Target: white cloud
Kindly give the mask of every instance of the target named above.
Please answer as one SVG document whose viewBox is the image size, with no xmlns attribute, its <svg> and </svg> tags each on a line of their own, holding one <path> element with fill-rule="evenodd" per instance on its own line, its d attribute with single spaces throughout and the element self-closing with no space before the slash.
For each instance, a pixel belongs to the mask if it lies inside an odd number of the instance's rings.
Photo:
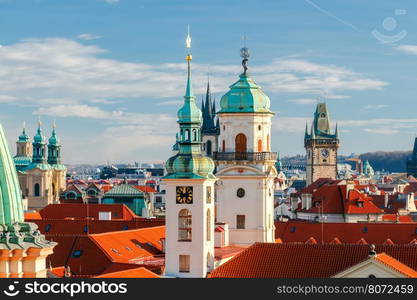
<svg viewBox="0 0 417 300">
<path fill-rule="evenodd" d="M 88 40 L 94 40 L 99 39 L 103 36 L 87 33 L 83 33 L 85 34 L 81 34 L 77 36 L 78 39 L 90 41 Z"/>
<path fill-rule="evenodd" d="M 371 133 L 373 133 L 385 135 L 391 135 L 396 134 L 400 131 L 396 130 L 387 128 L 376 128 L 372 129 L 368 128 L 365 128 L 364 131 Z"/>
<path fill-rule="evenodd" d="M 389 107 L 389 105 L 380 104 L 378 105 L 367 105 L 363 107 L 363 109 L 368 110 L 373 110 L 385 108 Z"/>
<path fill-rule="evenodd" d="M 105 2 L 110 4 L 114 4 L 119 2 L 121 0 L 102 0 Z"/>
<path fill-rule="evenodd" d="M 417 55 L 417 45 L 399 45 L 401 46 L 397 46 L 396 49 L 402 52 L 414 55 Z"/>
<path fill-rule="evenodd" d="M 29 39 L 0 48 L 0 85 L 2 89 L 1 102 L 9 101 L 21 105 L 42 106 L 52 102 L 58 105 L 97 103 L 97 99 L 106 99 L 106 101 L 117 101 L 130 99 L 149 98 L 183 97 L 184 91 L 186 64 L 174 64 L 170 63 L 158 65 L 125 62 L 101 57 L 105 50 L 93 45 L 84 45 L 72 40 L 60 38 L 47 38 L 45 39 Z M 351 90 L 380 89 L 388 84 L 347 69 L 329 65 L 321 65 L 298 59 L 274 60 L 271 64 L 250 67 L 251 73 L 267 93 L 281 92 L 321 94 L 325 92 L 327 98 L 345 98 L 340 92 Z M 238 65 L 210 65 L 212 81 L 216 83 L 212 87 L 213 92 L 225 92 L 230 84 L 235 81 L 242 68 Z M 208 65 L 193 63 L 193 77 L 194 87 L 197 94 L 205 92 L 206 72 Z"/>
</svg>

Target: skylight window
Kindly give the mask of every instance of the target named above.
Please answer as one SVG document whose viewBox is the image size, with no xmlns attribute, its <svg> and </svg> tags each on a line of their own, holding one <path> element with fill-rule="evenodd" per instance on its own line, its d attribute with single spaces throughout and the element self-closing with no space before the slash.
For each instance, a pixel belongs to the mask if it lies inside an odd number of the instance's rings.
<svg viewBox="0 0 417 300">
<path fill-rule="evenodd" d="M 77 258 L 81 257 L 82 253 L 83 255 L 83 250 L 75 250 L 72 254 L 72 256 L 73 258 Z"/>
</svg>

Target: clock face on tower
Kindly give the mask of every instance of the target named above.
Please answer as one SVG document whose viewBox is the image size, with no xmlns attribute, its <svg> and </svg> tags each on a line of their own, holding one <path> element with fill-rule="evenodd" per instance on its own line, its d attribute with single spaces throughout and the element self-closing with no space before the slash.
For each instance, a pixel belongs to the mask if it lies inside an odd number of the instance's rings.
<svg viewBox="0 0 417 300">
<path fill-rule="evenodd" d="M 176 203 L 179 204 L 192 204 L 193 202 L 193 187 L 189 186 L 177 186 L 176 189 Z"/>
<path fill-rule="evenodd" d="M 322 157 L 327 158 L 329 155 L 329 150 L 327 149 L 322 149 L 321 152 Z"/>
</svg>

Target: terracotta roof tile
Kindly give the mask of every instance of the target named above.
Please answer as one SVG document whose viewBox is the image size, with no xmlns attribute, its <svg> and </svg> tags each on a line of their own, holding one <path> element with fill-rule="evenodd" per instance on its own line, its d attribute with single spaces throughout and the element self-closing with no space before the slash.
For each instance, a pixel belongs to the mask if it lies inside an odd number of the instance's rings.
<svg viewBox="0 0 417 300">
<path fill-rule="evenodd" d="M 301 244 L 256 243 L 216 269 L 211 274 L 211 278 L 317 278 L 330 277 L 368 258 L 369 254 L 369 245 L 345 245 L 327 244 L 323 245 Z M 412 269 L 417 269 L 417 250 L 416 246 L 406 245 L 395 245 L 391 246 L 377 245 L 376 248 L 377 253 L 385 252 L 396 260 Z"/>
</svg>

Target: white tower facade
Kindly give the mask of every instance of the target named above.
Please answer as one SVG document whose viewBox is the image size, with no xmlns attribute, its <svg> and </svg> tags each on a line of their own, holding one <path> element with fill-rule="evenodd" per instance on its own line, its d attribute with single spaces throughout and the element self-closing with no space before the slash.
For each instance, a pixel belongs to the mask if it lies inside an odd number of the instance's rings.
<svg viewBox="0 0 417 300">
<path fill-rule="evenodd" d="M 169 159 L 166 164 L 167 175 L 163 179 L 166 189 L 166 230 L 165 253 L 165 275 L 172 277 L 206 277 L 208 272 L 212 270 L 214 265 L 214 183 L 218 179 L 212 174 L 215 166 L 212 159 L 202 154 L 201 148 L 201 127 L 203 119 L 201 111 L 196 105 L 194 95 L 192 91 L 190 66 L 191 53 L 187 56 L 188 68 L 188 79 L 184 103 L 178 112 L 178 122 L 180 126 L 180 132 L 178 136 L 178 153 Z M 188 36 L 187 40 L 189 45 L 190 40 Z"/>
<path fill-rule="evenodd" d="M 270 110 L 270 99 L 248 75 L 246 66 L 248 54 L 246 47 L 242 51 L 244 71 L 240 76 L 239 80 L 230 87 L 230 91 L 221 98 L 221 109 L 218 114 L 220 126 L 219 146 L 218 151 L 214 153 L 217 169 L 216 176 L 219 180 L 216 185 L 216 221 L 228 223 L 230 244 L 251 244 L 255 242 L 275 242 L 274 211 L 274 178 L 278 175 L 274 165 L 278 154 L 271 152 L 271 119 L 274 115 Z"/>
</svg>

